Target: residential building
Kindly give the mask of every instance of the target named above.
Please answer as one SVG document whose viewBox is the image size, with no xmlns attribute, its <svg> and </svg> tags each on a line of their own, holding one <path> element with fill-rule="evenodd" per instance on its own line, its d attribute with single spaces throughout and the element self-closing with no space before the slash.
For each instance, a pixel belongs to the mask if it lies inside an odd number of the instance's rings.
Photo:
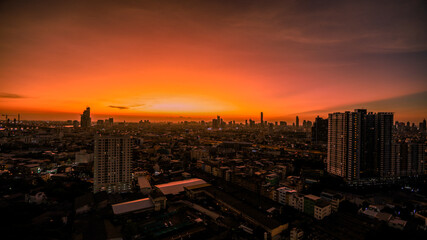
<svg viewBox="0 0 427 240">
<path fill-rule="evenodd" d="M 131 149 L 132 143 L 131 138 L 123 136 L 95 136 L 94 157 L 94 192 L 102 191 L 113 192 L 128 192 L 131 188 L 131 156 L 132 158 Z"/>
</svg>

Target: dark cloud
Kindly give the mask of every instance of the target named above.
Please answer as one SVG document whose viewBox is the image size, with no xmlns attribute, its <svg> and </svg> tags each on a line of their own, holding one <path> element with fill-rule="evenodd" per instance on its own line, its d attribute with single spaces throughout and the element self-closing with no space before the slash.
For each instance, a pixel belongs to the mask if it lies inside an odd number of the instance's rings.
<svg viewBox="0 0 427 240">
<path fill-rule="evenodd" d="M 123 106 L 115 106 L 111 105 L 107 107 L 118 109 L 123 110 L 129 109 L 129 107 Z"/>
<path fill-rule="evenodd" d="M 9 93 L 0 92 L 0 98 L 10 98 L 8 99 L 12 98 L 10 99 L 20 98 L 24 98 L 26 97 L 17 94 Z"/>
<path fill-rule="evenodd" d="M 296 113 L 303 116 L 305 115 L 318 114 L 323 114 L 325 115 L 329 113 L 336 112 L 351 111 L 354 109 L 368 109 L 368 111 L 393 112 L 401 114 L 410 114 L 422 116 L 426 116 L 427 112 L 427 105 L 425 104 L 427 101 L 427 91 L 422 92 L 384 99 L 374 101 L 351 104 L 336 106 L 325 109 L 319 109 L 311 111 L 300 113 Z"/>
<path fill-rule="evenodd" d="M 131 109 L 132 108 L 136 108 L 141 107 L 146 105 L 144 104 L 134 104 L 136 105 L 126 106 L 122 106 L 110 105 L 107 107 L 112 108 L 123 110 Z"/>
</svg>

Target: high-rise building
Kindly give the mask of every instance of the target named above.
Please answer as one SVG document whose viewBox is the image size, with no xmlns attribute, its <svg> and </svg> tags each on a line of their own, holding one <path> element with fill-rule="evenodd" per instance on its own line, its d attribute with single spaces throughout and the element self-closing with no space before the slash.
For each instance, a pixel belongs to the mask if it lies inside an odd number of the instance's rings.
<svg viewBox="0 0 427 240">
<path fill-rule="evenodd" d="M 397 143 L 392 143 L 392 164 L 394 171 L 395 169 L 394 176 L 415 176 L 424 174 L 425 166 L 424 160 L 425 158 L 425 149 L 426 147 L 424 143 L 409 142 L 401 142 Z"/>
<path fill-rule="evenodd" d="M 419 130 L 422 132 L 426 132 L 427 125 L 426 120 L 425 118 L 423 121 L 419 123 Z"/>
<path fill-rule="evenodd" d="M 264 125 L 263 116 L 263 112 L 261 112 L 260 115 L 261 121 L 261 125 Z"/>
<path fill-rule="evenodd" d="M 314 123 L 312 127 L 312 142 L 316 144 L 327 143 L 328 139 L 328 119 L 324 119 L 317 116 Z"/>
<path fill-rule="evenodd" d="M 130 190 L 131 186 L 131 147 L 132 145 L 131 138 L 124 136 L 95 136 L 94 153 L 94 192 L 105 191 L 110 193 L 115 192 L 126 192 Z"/>
<path fill-rule="evenodd" d="M 375 159 L 374 157 L 375 165 L 375 170 L 376 174 L 378 174 L 382 177 L 389 176 L 393 176 L 395 171 L 391 163 L 392 138 L 393 118 L 393 113 L 380 112 L 376 114 L 375 123 Z"/>
<path fill-rule="evenodd" d="M 336 113 L 330 114 L 328 119 L 329 123 L 328 130 L 328 146 L 327 169 L 328 172 L 347 179 L 348 180 L 356 180 L 360 177 L 361 147 L 361 114 L 360 112 L 354 112 Z"/>
<path fill-rule="evenodd" d="M 347 158 L 348 138 L 348 130 L 346 113 L 334 113 L 329 115 L 328 122 L 328 141 L 327 164 L 327 171 L 332 174 L 345 178 L 347 178 L 347 170 L 346 172 L 347 164 Z"/>
<path fill-rule="evenodd" d="M 296 128 L 300 127 L 299 126 L 299 118 L 300 117 L 296 116 L 296 121 L 295 125 L 296 123 Z"/>
<path fill-rule="evenodd" d="M 91 107 L 87 107 L 86 109 L 81 116 L 81 121 L 80 126 L 83 128 L 87 128 L 91 126 L 90 108 Z"/>
<path fill-rule="evenodd" d="M 353 112 L 337 113 L 329 114 L 328 125 L 328 144 L 327 171 L 335 175 L 340 176 L 349 180 L 356 180 L 365 176 L 373 176 L 378 177 L 393 176 L 394 168 L 391 157 L 392 151 L 391 145 L 392 139 L 393 113 L 379 113 L 375 114 L 371 113 L 367 114 L 366 109 L 357 109 Z"/>
<path fill-rule="evenodd" d="M 251 128 L 255 126 L 255 120 L 249 119 L 249 125 Z"/>
</svg>

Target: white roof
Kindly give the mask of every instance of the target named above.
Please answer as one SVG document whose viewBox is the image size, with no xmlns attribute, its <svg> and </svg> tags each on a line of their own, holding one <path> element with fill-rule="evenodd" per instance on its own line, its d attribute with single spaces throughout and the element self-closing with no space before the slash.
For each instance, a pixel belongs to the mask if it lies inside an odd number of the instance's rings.
<svg viewBox="0 0 427 240">
<path fill-rule="evenodd" d="M 149 198 L 143 198 L 145 199 L 140 199 L 132 201 L 126 202 L 121 203 L 112 205 L 112 207 L 114 214 L 121 214 L 135 211 L 142 210 L 153 207 L 154 205 L 151 199 Z"/>
<path fill-rule="evenodd" d="M 184 180 L 180 181 L 176 181 L 163 184 L 155 185 L 164 195 L 172 194 L 175 195 L 180 193 L 184 191 L 184 187 L 192 186 L 206 183 L 205 181 L 201 179 L 194 178 L 192 179 Z"/>
<path fill-rule="evenodd" d="M 151 185 L 145 176 L 139 176 L 138 179 L 138 184 L 142 190 L 143 187 L 144 188 L 151 188 Z"/>
</svg>

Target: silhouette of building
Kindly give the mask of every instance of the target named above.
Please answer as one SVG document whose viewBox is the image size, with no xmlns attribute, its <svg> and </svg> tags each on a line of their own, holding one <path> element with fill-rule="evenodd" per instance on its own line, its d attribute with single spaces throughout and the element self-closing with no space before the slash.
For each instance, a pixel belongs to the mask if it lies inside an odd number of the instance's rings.
<svg viewBox="0 0 427 240">
<path fill-rule="evenodd" d="M 264 125 L 263 116 L 263 112 L 260 113 L 261 125 Z"/>
<path fill-rule="evenodd" d="M 419 130 L 422 132 L 426 132 L 426 126 L 427 128 L 426 119 L 423 120 L 423 121 L 419 123 Z"/>
<path fill-rule="evenodd" d="M 86 109 L 81 116 L 81 120 L 80 124 L 81 128 L 87 128 L 91 126 L 90 108 L 91 107 L 87 107 Z"/>
<path fill-rule="evenodd" d="M 120 136 L 95 136 L 94 155 L 94 192 L 105 191 L 110 193 L 115 192 L 126 192 L 130 190 L 131 186 L 131 149 L 132 143 L 130 137 Z"/>
<path fill-rule="evenodd" d="M 295 124 L 297 129 L 299 126 L 299 118 L 300 117 L 296 116 L 296 123 Z"/>
<path fill-rule="evenodd" d="M 326 144 L 328 140 L 328 119 L 324 119 L 317 116 L 314 123 L 312 127 L 312 142 L 316 144 L 322 144 L 322 143 Z"/>
</svg>

